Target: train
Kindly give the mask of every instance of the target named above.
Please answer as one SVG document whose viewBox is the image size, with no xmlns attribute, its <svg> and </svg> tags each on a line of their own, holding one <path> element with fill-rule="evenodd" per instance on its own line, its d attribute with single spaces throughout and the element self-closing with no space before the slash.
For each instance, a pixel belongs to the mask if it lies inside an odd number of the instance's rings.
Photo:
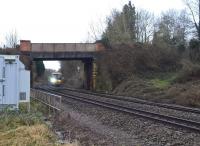
<svg viewBox="0 0 200 146">
<path fill-rule="evenodd" d="M 64 78 L 62 74 L 63 73 L 58 72 L 55 72 L 51 73 L 51 74 L 49 78 L 49 84 L 53 86 L 62 86 L 64 83 Z"/>
</svg>

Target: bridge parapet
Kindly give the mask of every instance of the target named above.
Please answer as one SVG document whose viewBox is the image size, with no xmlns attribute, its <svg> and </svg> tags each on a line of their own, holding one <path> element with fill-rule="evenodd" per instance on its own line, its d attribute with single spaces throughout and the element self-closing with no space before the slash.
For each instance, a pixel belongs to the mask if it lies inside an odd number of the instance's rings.
<svg viewBox="0 0 200 146">
<path fill-rule="evenodd" d="M 103 51 L 105 48 L 99 45 L 100 44 L 88 43 L 31 43 L 31 41 L 27 40 L 21 40 L 20 43 L 20 51 L 23 52 L 50 52 L 54 53 L 65 52 L 94 52 Z"/>
</svg>

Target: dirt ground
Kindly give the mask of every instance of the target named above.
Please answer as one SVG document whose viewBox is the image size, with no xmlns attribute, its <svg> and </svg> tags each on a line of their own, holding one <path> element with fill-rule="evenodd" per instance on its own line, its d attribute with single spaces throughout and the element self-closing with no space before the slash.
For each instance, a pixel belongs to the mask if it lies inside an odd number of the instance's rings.
<svg viewBox="0 0 200 146">
<path fill-rule="evenodd" d="M 81 124 L 80 125 L 80 121 L 77 121 L 73 114 L 65 111 L 61 114 L 56 116 L 54 123 L 54 129 L 57 129 L 55 130 L 60 131 L 60 139 L 63 141 L 67 141 L 72 143 L 77 142 L 79 146 L 85 146 L 96 145 L 101 146 L 113 145 L 111 140 L 110 140 L 104 135 L 102 135 L 93 131 L 88 127 Z M 76 117 L 78 116 L 76 115 L 75 115 Z"/>
</svg>

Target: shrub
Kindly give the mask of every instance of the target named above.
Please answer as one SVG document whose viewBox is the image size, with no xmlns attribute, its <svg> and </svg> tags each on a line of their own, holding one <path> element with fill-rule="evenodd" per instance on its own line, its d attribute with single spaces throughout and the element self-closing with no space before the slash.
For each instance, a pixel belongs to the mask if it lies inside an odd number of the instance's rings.
<svg viewBox="0 0 200 146">
<path fill-rule="evenodd" d="M 103 53 L 101 59 L 99 63 L 100 65 L 98 66 L 107 66 L 103 68 L 107 68 L 108 72 L 108 76 L 110 76 L 112 83 L 112 84 L 114 88 L 121 82 L 134 74 L 138 74 L 150 72 L 158 72 L 168 71 L 176 69 L 179 65 L 179 57 L 175 50 L 168 48 L 162 49 L 164 48 L 155 48 L 149 45 L 150 46 L 146 46 L 139 44 L 132 45 L 130 44 L 122 44 L 118 45 L 112 45 L 112 50 L 109 50 Z"/>
<path fill-rule="evenodd" d="M 195 62 L 196 61 L 200 61 L 200 44 L 199 40 L 193 39 L 192 39 L 189 44 L 189 55 L 191 60 Z"/>
<path fill-rule="evenodd" d="M 200 76 L 200 65 L 196 63 L 192 63 L 191 61 L 187 60 L 183 60 L 181 61 L 182 67 L 178 74 L 176 81 L 179 82 L 185 82 L 191 80 L 195 78 L 199 78 Z"/>
</svg>

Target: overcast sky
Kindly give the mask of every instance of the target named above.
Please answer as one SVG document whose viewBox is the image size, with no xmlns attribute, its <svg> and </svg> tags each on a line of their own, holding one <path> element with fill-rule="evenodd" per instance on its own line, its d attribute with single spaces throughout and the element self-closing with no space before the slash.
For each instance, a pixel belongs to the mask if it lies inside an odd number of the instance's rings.
<svg viewBox="0 0 200 146">
<path fill-rule="evenodd" d="M 127 0 L 0 0 L 0 38 L 2 43 L 4 37 L 6 33 L 12 30 L 16 29 L 19 35 L 20 39 L 28 39 L 34 42 L 82 42 L 86 40 L 88 31 L 91 23 L 95 23 L 100 20 L 104 21 L 103 19 L 110 14 L 111 10 L 115 8 L 121 10 L 123 5 L 129 1 Z M 172 8 L 180 9 L 184 7 L 181 0 L 132 0 L 136 7 L 137 8 L 141 8 L 141 7 L 154 12 L 158 14 L 160 12 Z"/>
<path fill-rule="evenodd" d="M 20 39 L 30 40 L 33 42 L 72 42 L 83 42 L 87 40 L 88 33 L 91 24 L 95 24 L 100 21 L 105 21 L 106 16 L 108 16 L 112 9 L 116 9 L 121 10 L 123 5 L 129 1 L 127 0 L 0 0 L 0 43 L 4 42 L 5 34 L 13 30 L 16 30 L 18 34 Z M 165 11 L 169 9 L 183 9 L 184 7 L 182 0 L 132 0 L 136 7 L 137 8 L 143 8 L 158 14 L 162 11 Z"/>
</svg>

